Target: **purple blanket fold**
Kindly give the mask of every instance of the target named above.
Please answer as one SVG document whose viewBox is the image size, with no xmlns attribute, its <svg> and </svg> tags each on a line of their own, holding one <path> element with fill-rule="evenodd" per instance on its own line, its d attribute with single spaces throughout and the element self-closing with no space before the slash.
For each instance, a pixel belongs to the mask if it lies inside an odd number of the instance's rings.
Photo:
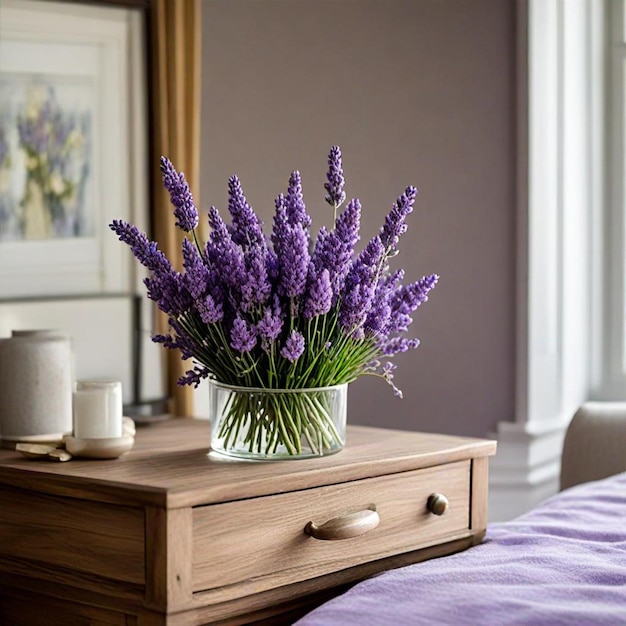
<svg viewBox="0 0 626 626">
<path fill-rule="evenodd" d="M 577 486 L 556 495 L 529 513 L 513 521 L 490 525 L 484 543 L 457 554 L 390 571 L 360 583 L 341 596 L 326 603 L 297 622 L 298 626 L 358 626 L 433 625 L 465 626 L 514 625 L 550 626 L 593 625 L 626 626 L 626 473 L 602 480 Z"/>
</svg>

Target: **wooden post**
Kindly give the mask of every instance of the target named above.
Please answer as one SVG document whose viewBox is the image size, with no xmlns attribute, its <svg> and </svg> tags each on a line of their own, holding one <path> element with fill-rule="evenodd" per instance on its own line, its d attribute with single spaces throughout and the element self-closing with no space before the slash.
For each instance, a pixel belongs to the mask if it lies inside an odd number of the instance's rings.
<svg viewBox="0 0 626 626">
<path fill-rule="evenodd" d="M 146 506 L 146 608 L 157 609 L 163 612 L 171 612 L 189 607 L 192 599 L 192 507 L 167 510 L 162 508 Z"/>
</svg>

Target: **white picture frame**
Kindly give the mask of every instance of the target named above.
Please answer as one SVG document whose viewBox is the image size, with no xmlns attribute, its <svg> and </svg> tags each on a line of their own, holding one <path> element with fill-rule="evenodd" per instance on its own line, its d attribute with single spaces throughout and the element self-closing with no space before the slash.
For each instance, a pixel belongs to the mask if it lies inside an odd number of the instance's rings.
<svg viewBox="0 0 626 626">
<path fill-rule="evenodd" d="M 127 249 L 107 227 L 113 219 L 126 219 L 144 229 L 147 221 L 147 188 L 145 99 L 146 83 L 142 51 L 144 43 L 140 14 L 137 10 L 35 0 L 4 0 L 0 6 L 0 94 L 14 98 L 21 85 L 41 87 L 59 109 L 63 108 L 63 97 L 68 103 L 71 93 L 83 93 L 72 100 L 80 110 L 71 112 L 75 121 L 81 115 L 91 135 L 83 132 L 82 145 L 89 145 L 82 159 L 87 164 L 89 189 L 83 193 L 81 211 L 83 231 L 68 226 L 59 232 L 51 232 L 49 216 L 47 229 L 19 230 L 0 232 L 0 300 L 16 298 L 99 295 L 136 292 L 138 278 Z M 11 183 L 19 194 L 18 170 L 13 167 Z M 14 145 L 16 131 L 7 123 Z M 21 200 L 20 211 L 25 212 Z"/>
</svg>

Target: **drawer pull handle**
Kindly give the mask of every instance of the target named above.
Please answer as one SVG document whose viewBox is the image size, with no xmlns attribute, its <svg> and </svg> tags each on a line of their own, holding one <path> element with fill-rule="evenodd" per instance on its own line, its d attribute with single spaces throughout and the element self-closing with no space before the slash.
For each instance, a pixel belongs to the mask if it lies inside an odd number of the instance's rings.
<svg viewBox="0 0 626 626">
<path fill-rule="evenodd" d="M 430 512 L 435 515 L 440 516 L 447 512 L 449 505 L 449 501 L 447 497 L 443 494 L 439 493 L 434 493 L 429 496 L 427 503 L 427 507 Z"/>
<path fill-rule="evenodd" d="M 376 528 L 380 522 L 380 518 L 373 504 L 367 509 L 333 518 L 318 526 L 313 521 L 309 521 L 304 528 L 304 533 L 320 540 L 338 540 L 351 538 L 360 536 Z"/>
</svg>

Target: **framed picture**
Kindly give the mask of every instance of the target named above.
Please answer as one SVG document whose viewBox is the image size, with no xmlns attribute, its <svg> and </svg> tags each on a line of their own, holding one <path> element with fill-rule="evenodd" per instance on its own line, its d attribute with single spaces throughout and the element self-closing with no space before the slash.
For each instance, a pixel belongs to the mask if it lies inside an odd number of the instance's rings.
<svg viewBox="0 0 626 626">
<path fill-rule="evenodd" d="M 37 0 L 4 0 L 0 5 L 0 299 L 32 297 L 127 293 L 135 290 L 134 270 L 127 251 L 108 228 L 111 219 L 124 218 L 141 227 L 147 222 L 146 125 L 146 86 L 141 12 L 127 9 Z"/>
</svg>

